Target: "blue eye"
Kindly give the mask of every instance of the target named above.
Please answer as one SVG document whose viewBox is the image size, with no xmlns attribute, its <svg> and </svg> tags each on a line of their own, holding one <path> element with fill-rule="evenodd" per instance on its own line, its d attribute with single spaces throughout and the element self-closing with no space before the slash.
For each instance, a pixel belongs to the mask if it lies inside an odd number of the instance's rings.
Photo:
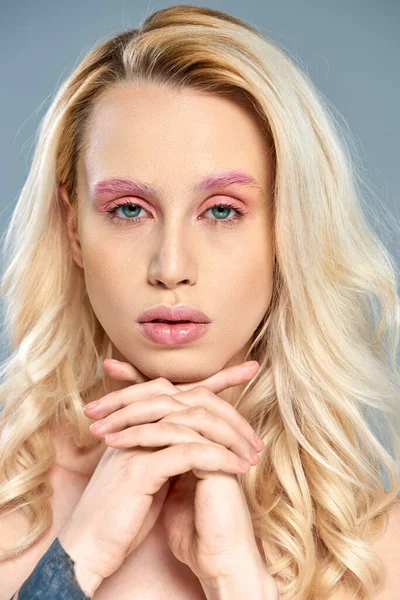
<svg viewBox="0 0 400 600">
<path fill-rule="evenodd" d="M 116 214 L 119 208 L 123 208 L 128 207 L 129 211 L 134 213 L 138 210 L 145 210 L 142 206 L 136 203 L 118 203 L 106 212 L 110 215 L 110 220 L 121 222 L 125 224 L 137 224 L 143 220 L 143 217 L 137 217 L 137 214 L 131 216 L 133 218 L 121 218 Z M 209 219 L 210 223 L 214 226 L 219 224 L 232 226 L 240 222 L 245 217 L 245 213 L 237 207 L 225 202 L 221 202 L 209 208 L 206 212 L 222 207 L 223 211 L 228 209 L 236 211 L 236 215 L 230 219 Z"/>
</svg>

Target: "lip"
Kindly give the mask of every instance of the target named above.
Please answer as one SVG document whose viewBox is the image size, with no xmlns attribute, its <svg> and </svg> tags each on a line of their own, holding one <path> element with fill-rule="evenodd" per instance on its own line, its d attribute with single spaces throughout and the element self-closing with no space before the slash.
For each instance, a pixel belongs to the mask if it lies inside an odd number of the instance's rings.
<svg viewBox="0 0 400 600">
<path fill-rule="evenodd" d="M 192 307 L 183 304 L 170 307 L 166 305 L 159 305 L 148 310 L 141 314 L 137 321 L 140 323 L 145 323 L 157 319 L 173 321 L 190 321 L 193 323 L 210 323 L 211 321 L 204 313 Z M 183 327 L 184 323 L 181 324 Z"/>
<path fill-rule="evenodd" d="M 168 323 L 140 322 L 138 324 L 142 334 L 151 340 L 156 343 L 167 345 L 185 344 L 197 340 L 205 334 L 212 325 L 209 323 L 194 323 L 196 322 L 174 324 Z"/>
</svg>

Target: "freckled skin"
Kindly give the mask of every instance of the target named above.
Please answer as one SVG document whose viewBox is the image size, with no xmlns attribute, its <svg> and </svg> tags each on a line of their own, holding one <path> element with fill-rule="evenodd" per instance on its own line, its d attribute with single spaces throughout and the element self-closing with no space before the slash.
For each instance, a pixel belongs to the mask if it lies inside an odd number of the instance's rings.
<svg viewBox="0 0 400 600">
<path fill-rule="evenodd" d="M 272 223 L 271 216 L 273 168 L 259 124 L 248 112 L 231 101 L 188 89 L 179 93 L 154 84 L 115 84 L 105 92 L 95 105 L 87 135 L 87 146 L 78 163 L 78 222 L 72 221 L 67 226 L 75 262 L 83 269 L 90 301 L 97 317 L 112 341 L 114 358 L 131 363 L 149 379 L 164 377 L 173 382 L 188 382 L 206 378 L 226 367 L 243 362 L 253 333 L 262 319 L 271 301 L 273 277 Z M 141 334 L 136 322 L 143 310 L 160 303 L 170 305 L 185 303 L 200 309 L 213 321 L 208 333 L 197 341 L 177 346 L 155 344 Z M 130 223 L 111 221 L 107 212 L 94 201 L 91 191 L 97 181 L 111 177 L 139 178 L 162 190 L 161 197 L 133 196 L 119 192 L 107 197 L 107 201 L 138 203 L 145 207 L 132 212 L 120 208 L 116 214 L 123 219 L 132 219 Z M 195 194 L 192 188 L 205 176 L 231 169 L 243 170 L 262 183 L 265 193 L 261 195 L 251 188 L 236 184 Z M 246 212 L 243 219 L 231 228 L 221 222 L 235 217 L 235 210 L 210 209 L 224 201 L 235 203 Z M 232 403 L 236 387 L 222 392 L 219 396 Z M 62 199 L 70 212 L 69 199 L 65 188 L 60 188 Z M 121 385 L 111 379 L 108 389 L 120 389 Z M 220 220 L 214 227 L 209 220 Z M 133 219 L 145 217 L 135 225 Z"/>
</svg>

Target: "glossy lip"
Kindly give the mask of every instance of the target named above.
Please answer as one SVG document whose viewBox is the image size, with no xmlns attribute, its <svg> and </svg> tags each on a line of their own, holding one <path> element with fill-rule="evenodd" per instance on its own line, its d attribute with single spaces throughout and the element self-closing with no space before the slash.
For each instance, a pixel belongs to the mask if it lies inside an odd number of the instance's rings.
<svg viewBox="0 0 400 600">
<path fill-rule="evenodd" d="M 209 323 L 196 323 L 192 322 L 188 323 L 176 323 L 178 324 L 165 323 L 143 322 L 138 324 L 142 334 L 156 343 L 167 345 L 185 344 L 196 340 L 203 336 L 212 325 Z"/>
<path fill-rule="evenodd" d="M 183 304 L 170 307 L 166 305 L 159 305 L 148 310 L 141 314 L 137 321 L 140 323 L 148 322 L 157 319 L 172 321 L 190 321 L 194 323 L 210 323 L 211 321 L 204 313 L 192 307 Z"/>
</svg>

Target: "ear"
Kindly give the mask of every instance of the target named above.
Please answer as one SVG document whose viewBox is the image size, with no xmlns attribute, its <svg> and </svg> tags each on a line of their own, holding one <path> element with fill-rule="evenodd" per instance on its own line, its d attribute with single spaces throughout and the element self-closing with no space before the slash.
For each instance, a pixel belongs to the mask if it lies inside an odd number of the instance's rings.
<svg viewBox="0 0 400 600">
<path fill-rule="evenodd" d="M 82 269 L 83 267 L 82 252 L 79 237 L 77 218 L 73 211 L 70 201 L 66 186 L 60 185 L 58 188 L 59 195 L 65 207 L 67 228 L 72 254 L 75 261 Z"/>
</svg>

